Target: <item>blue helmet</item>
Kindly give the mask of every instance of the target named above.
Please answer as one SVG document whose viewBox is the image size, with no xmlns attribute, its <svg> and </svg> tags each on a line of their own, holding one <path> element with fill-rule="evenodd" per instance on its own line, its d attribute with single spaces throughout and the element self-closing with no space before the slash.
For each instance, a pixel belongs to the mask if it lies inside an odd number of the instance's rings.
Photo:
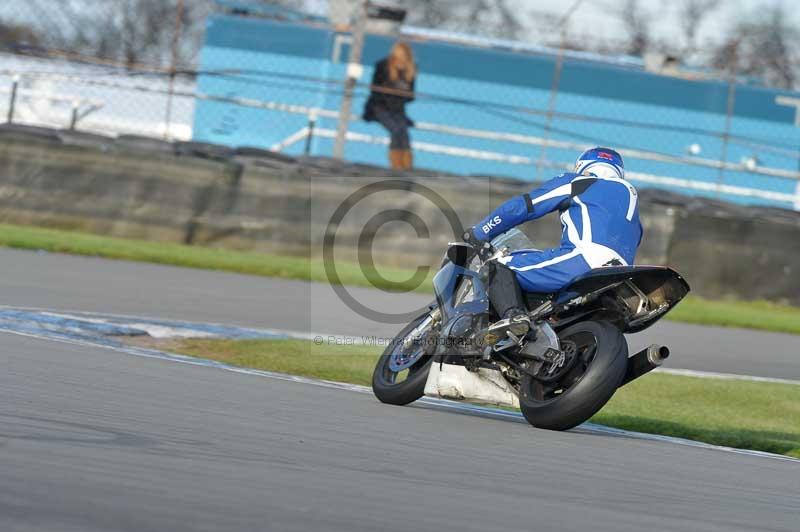
<svg viewBox="0 0 800 532">
<path fill-rule="evenodd" d="M 575 173 L 585 175 L 592 175 L 602 178 L 624 178 L 624 164 L 621 155 L 613 149 L 597 147 L 584 151 L 577 159 L 575 165 Z"/>
</svg>

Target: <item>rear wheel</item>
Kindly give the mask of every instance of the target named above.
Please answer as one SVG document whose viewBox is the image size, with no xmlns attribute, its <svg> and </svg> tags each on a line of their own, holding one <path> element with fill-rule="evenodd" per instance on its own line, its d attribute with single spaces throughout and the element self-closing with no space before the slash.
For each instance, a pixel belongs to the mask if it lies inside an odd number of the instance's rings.
<svg viewBox="0 0 800 532">
<path fill-rule="evenodd" d="M 533 426 L 553 430 L 567 430 L 587 420 L 604 406 L 622 382 L 627 367 L 628 347 L 623 334 L 611 323 L 587 321 L 569 327 L 558 334 L 562 349 L 566 355 L 563 369 L 545 382 L 526 375 L 520 383 L 520 407 L 524 416 Z"/>
<path fill-rule="evenodd" d="M 422 397 L 433 357 L 429 354 L 431 327 L 430 322 L 422 331 L 418 331 L 417 338 L 414 342 L 404 342 L 417 326 L 424 322 L 430 313 L 426 312 L 407 325 L 393 340 L 380 357 L 374 371 L 372 381 L 372 388 L 375 395 L 381 402 L 389 404 L 402 405 L 408 404 Z"/>
</svg>

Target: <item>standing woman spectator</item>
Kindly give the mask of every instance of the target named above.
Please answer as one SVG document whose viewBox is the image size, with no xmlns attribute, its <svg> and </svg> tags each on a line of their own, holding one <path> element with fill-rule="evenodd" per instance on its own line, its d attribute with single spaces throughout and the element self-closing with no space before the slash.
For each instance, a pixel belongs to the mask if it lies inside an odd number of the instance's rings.
<svg viewBox="0 0 800 532">
<path fill-rule="evenodd" d="M 370 95 L 365 105 L 363 117 L 367 121 L 378 121 L 391 135 L 389 161 L 393 169 L 410 169 L 413 163 L 408 130 L 415 123 L 405 114 L 405 105 L 414 99 L 414 92 L 416 69 L 412 50 L 409 44 L 400 40 L 394 44 L 388 57 L 381 60 L 375 65 Z"/>
</svg>

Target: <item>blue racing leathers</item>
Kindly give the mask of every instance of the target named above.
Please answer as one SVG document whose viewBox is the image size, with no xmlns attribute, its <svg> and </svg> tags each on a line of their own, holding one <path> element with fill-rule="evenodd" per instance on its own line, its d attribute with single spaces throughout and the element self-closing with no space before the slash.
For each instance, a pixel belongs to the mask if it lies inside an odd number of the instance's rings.
<svg viewBox="0 0 800 532">
<path fill-rule="evenodd" d="M 552 179 L 530 193 L 515 197 L 504 203 L 473 228 L 473 234 L 479 241 L 487 241 L 518 225 L 541 217 L 556 210 L 561 211 L 562 235 L 560 248 L 544 250 L 518 250 L 498 260 L 515 272 L 523 291 L 547 293 L 559 290 L 576 277 L 594 268 L 605 266 L 633 264 L 643 232 L 639 217 L 638 196 L 635 188 L 623 178 L 599 178 L 594 176 L 565 173 Z"/>
</svg>

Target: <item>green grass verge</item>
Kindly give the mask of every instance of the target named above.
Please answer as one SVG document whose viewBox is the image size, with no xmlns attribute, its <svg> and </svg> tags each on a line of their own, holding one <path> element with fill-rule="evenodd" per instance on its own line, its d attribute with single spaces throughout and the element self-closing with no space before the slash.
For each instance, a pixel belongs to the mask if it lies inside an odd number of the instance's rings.
<svg viewBox="0 0 800 532">
<path fill-rule="evenodd" d="M 800 458 L 800 386 L 796 385 L 746 381 L 697 378 L 655 373 L 641 378 L 620 389 L 608 404 L 592 420 L 601 424 L 634 431 L 686 438 L 718 445 L 758 450 Z"/>
<path fill-rule="evenodd" d="M 322 261 L 259 253 L 127 239 L 35 227 L 0 224 L 0 246 L 140 261 L 189 267 L 320 282 L 328 282 Z M 800 308 L 761 301 L 750 302 L 736 301 L 712 301 L 690 296 L 665 317 L 671 320 L 690 323 L 727 326 L 800 334 Z M 430 274 L 420 285 L 411 280 L 411 270 L 380 267 L 380 279 L 375 271 L 363 272 L 357 264 L 337 262 L 337 270 L 342 284 L 404 291 L 412 289 L 419 292 L 431 292 Z"/>
<path fill-rule="evenodd" d="M 800 334 L 800 308 L 793 306 L 774 303 L 766 301 L 745 301 L 709 300 L 689 295 L 667 315 L 666 319 L 674 321 L 706 325 L 726 326 L 795 334 Z"/>
<path fill-rule="evenodd" d="M 110 259 L 138 261 L 186 267 L 309 281 L 328 282 L 323 262 L 300 257 L 293 257 L 253 252 L 139 240 L 90 234 L 81 232 L 4 224 L 0 224 L 0 246 L 99 257 Z M 378 271 L 362 271 L 358 264 L 337 262 L 337 270 L 341 283 L 347 285 L 374 287 L 398 291 L 416 290 L 422 292 L 431 292 L 430 275 L 420 286 L 418 282 L 409 281 L 413 272 L 400 268 L 380 267 Z"/>
<path fill-rule="evenodd" d="M 720 445 L 778 453 L 800 458 L 800 386 L 783 384 L 708 379 L 660 374 L 650 374 L 620 389 L 608 404 L 591 420 L 600 424 L 635 431 L 679 437 Z M 224 340 L 188 339 L 170 342 L 166 347 L 175 352 L 221 361 L 232 365 L 288 373 L 369 386 L 373 368 L 381 348 L 369 346 L 315 345 L 311 342 L 296 340 Z"/>
<path fill-rule="evenodd" d="M 298 340 L 227 340 L 191 338 L 164 342 L 155 345 L 170 351 L 219 361 L 236 366 L 279 372 L 322 379 L 365 385 L 370 385 L 373 368 L 378 357 L 382 351 L 381 347 L 358 345 L 315 345 L 312 341 Z"/>
</svg>

